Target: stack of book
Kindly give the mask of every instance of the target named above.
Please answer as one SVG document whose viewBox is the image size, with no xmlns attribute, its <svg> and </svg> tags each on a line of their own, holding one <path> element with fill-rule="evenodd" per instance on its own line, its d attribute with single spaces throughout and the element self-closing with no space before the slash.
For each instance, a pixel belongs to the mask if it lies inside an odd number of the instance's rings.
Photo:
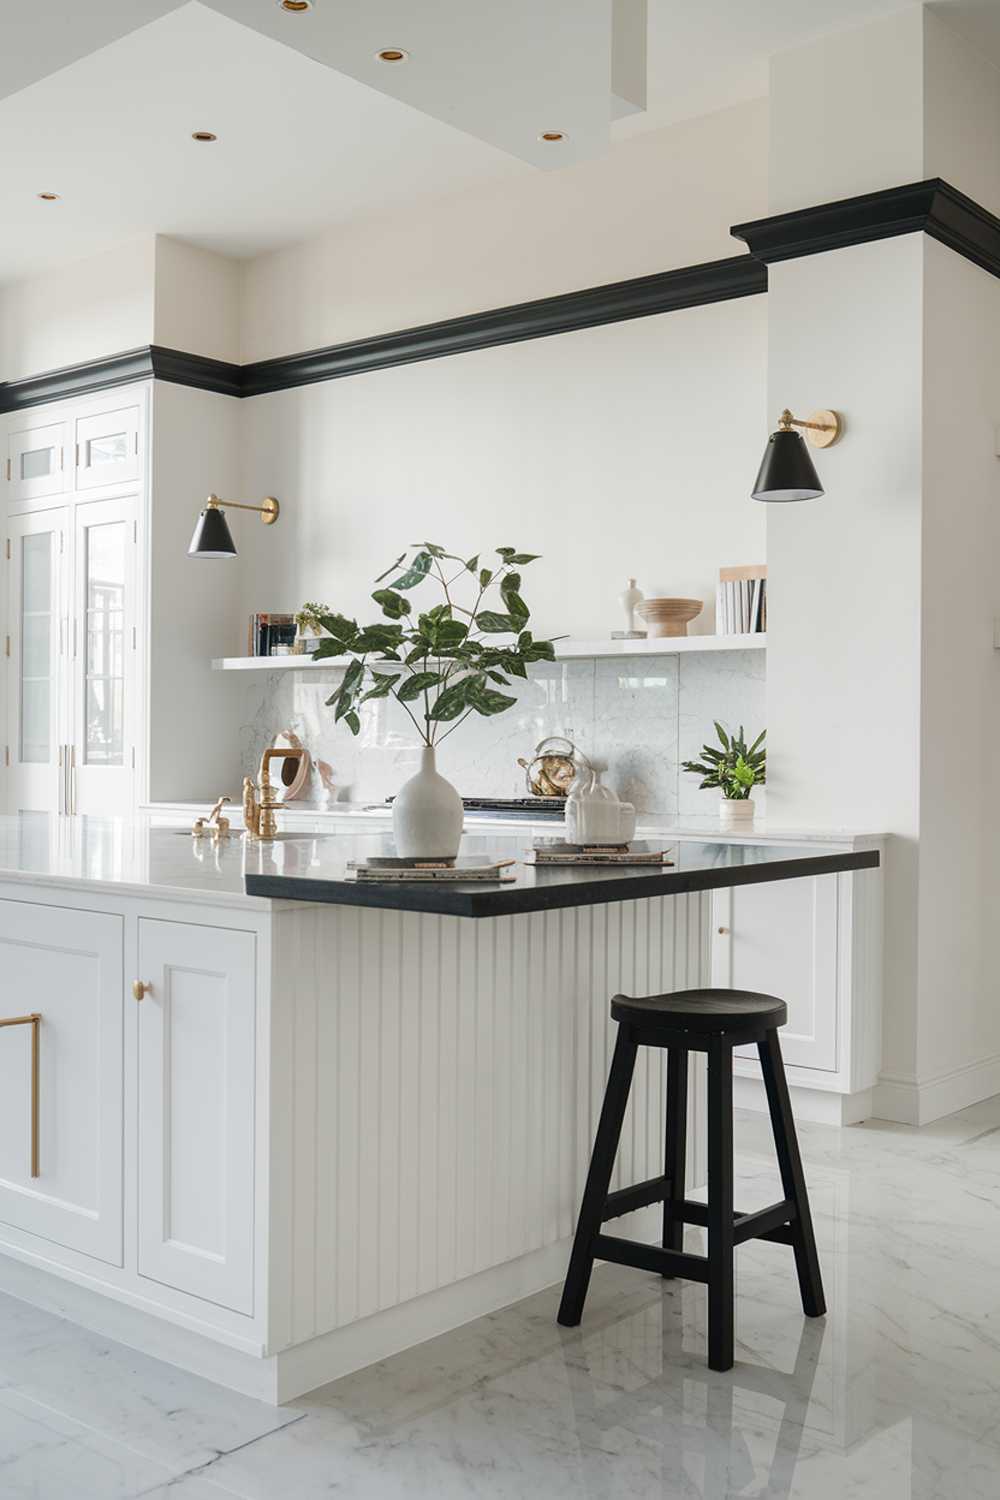
<svg viewBox="0 0 1000 1500">
<path fill-rule="evenodd" d="M 761 564 L 720 568 L 717 592 L 716 633 L 722 635 L 765 632 L 767 627 L 767 602 L 766 597 L 767 567 Z"/>
<path fill-rule="evenodd" d="M 616 866 L 637 866 L 642 865 L 658 867 L 674 863 L 668 856 L 670 851 L 660 846 L 642 842 L 615 846 L 606 845 L 592 846 L 575 844 L 554 840 L 537 840 L 533 846 L 533 863 L 537 866 L 611 865 Z"/>
<path fill-rule="evenodd" d="M 265 612 L 251 615 L 249 620 L 248 639 L 248 654 L 252 656 L 268 656 L 274 654 L 274 646 L 285 646 L 291 649 L 296 637 L 296 627 L 294 614 Z"/>
<path fill-rule="evenodd" d="M 362 861 L 350 861 L 347 866 L 348 878 L 361 882 L 370 881 L 454 881 L 460 882 L 481 881 L 504 882 L 517 878 L 510 868 L 516 862 L 512 859 L 488 861 L 471 858 L 458 858 L 453 861 L 414 860 L 395 857 L 375 857 Z"/>
</svg>

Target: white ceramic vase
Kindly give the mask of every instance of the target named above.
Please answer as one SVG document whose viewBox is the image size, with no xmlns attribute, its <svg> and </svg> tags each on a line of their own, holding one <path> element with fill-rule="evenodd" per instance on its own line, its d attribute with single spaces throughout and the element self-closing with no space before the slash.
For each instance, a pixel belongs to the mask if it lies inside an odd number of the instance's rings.
<svg viewBox="0 0 1000 1500">
<path fill-rule="evenodd" d="M 755 804 L 753 798 L 733 799 L 723 797 L 719 804 L 720 820 L 723 826 L 734 827 L 745 826 L 753 822 L 755 810 Z"/>
<path fill-rule="evenodd" d="M 451 859 L 457 855 L 462 835 L 464 813 L 461 799 L 455 788 L 437 772 L 434 746 L 423 746 L 419 771 L 402 786 L 392 805 L 394 839 L 398 857 L 410 859 Z"/>
</svg>

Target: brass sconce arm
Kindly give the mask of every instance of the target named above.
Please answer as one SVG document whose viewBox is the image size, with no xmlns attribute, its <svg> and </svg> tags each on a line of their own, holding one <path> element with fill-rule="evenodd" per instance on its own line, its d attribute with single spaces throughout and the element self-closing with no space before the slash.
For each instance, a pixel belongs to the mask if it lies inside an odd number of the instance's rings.
<svg viewBox="0 0 1000 1500">
<path fill-rule="evenodd" d="M 842 436 L 843 422 L 840 414 L 832 410 L 825 410 L 812 413 L 809 419 L 798 419 L 786 407 L 781 413 L 778 420 L 778 430 L 784 432 L 797 428 L 806 429 L 811 445 L 823 448 L 830 446 Z"/>
<path fill-rule="evenodd" d="M 256 505 L 222 499 L 213 493 L 208 496 L 205 506 L 205 510 L 223 510 L 232 508 L 261 513 L 262 524 L 273 524 L 279 516 L 280 508 L 278 500 L 272 496 L 267 496 L 261 505 Z"/>
</svg>

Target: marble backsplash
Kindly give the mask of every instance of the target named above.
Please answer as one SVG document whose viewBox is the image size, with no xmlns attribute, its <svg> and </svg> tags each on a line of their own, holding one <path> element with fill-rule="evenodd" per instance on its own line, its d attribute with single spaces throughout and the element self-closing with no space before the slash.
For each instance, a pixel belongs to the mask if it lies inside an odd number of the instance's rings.
<svg viewBox="0 0 1000 1500">
<path fill-rule="evenodd" d="M 524 771 L 516 764 L 519 756 L 529 759 L 536 744 L 547 735 L 565 735 L 606 771 L 604 781 L 642 813 L 715 816 L 717 793 L 699 791 L 696 778 L 680 771 L 680 762 L 696 756 L 704 740 L 714 737 L 713 719 L 755 735 L 765 724 L 765 653 L 735 651 L 664 656 L 653 661 L 602 659 L 537 664 L 520 688 L 517 707 L 490 720 L 473 716 L 440 745 L 438 767 L 465 796 L 525 796 Z M 277 730 L 293 729 L 314 757 L 330 765 L 338 802 L 381 802 L 417 769 L 418 743 L 411 720 L 393 699 L 375 700 L 364 707 L 359 737 L 336 725 L 325 701 L 339 682 L 340 672 L 313 670 L 256 675 L 242 690 L 241 762 L 245 773 L 255 773 L 263 751 Z M 317 776 L 310 800 L 321 801 L 322 788 Z"/>
</svg>

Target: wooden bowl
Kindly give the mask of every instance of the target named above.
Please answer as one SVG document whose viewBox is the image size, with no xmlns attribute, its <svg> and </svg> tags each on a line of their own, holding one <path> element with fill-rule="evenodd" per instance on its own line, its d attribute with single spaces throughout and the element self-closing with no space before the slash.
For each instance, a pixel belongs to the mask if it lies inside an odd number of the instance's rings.
<svg viewBox="0 0 1000 1500">
<path fill-rule="evenodd" d="M 687 635 L 688 623 L 701 613 L 704 606 L 701 600 L 677 598 L 647 598 L 637 606 L 637 611 L 647 626 L 647 638 L 681 637 Z"/>
</svg>

